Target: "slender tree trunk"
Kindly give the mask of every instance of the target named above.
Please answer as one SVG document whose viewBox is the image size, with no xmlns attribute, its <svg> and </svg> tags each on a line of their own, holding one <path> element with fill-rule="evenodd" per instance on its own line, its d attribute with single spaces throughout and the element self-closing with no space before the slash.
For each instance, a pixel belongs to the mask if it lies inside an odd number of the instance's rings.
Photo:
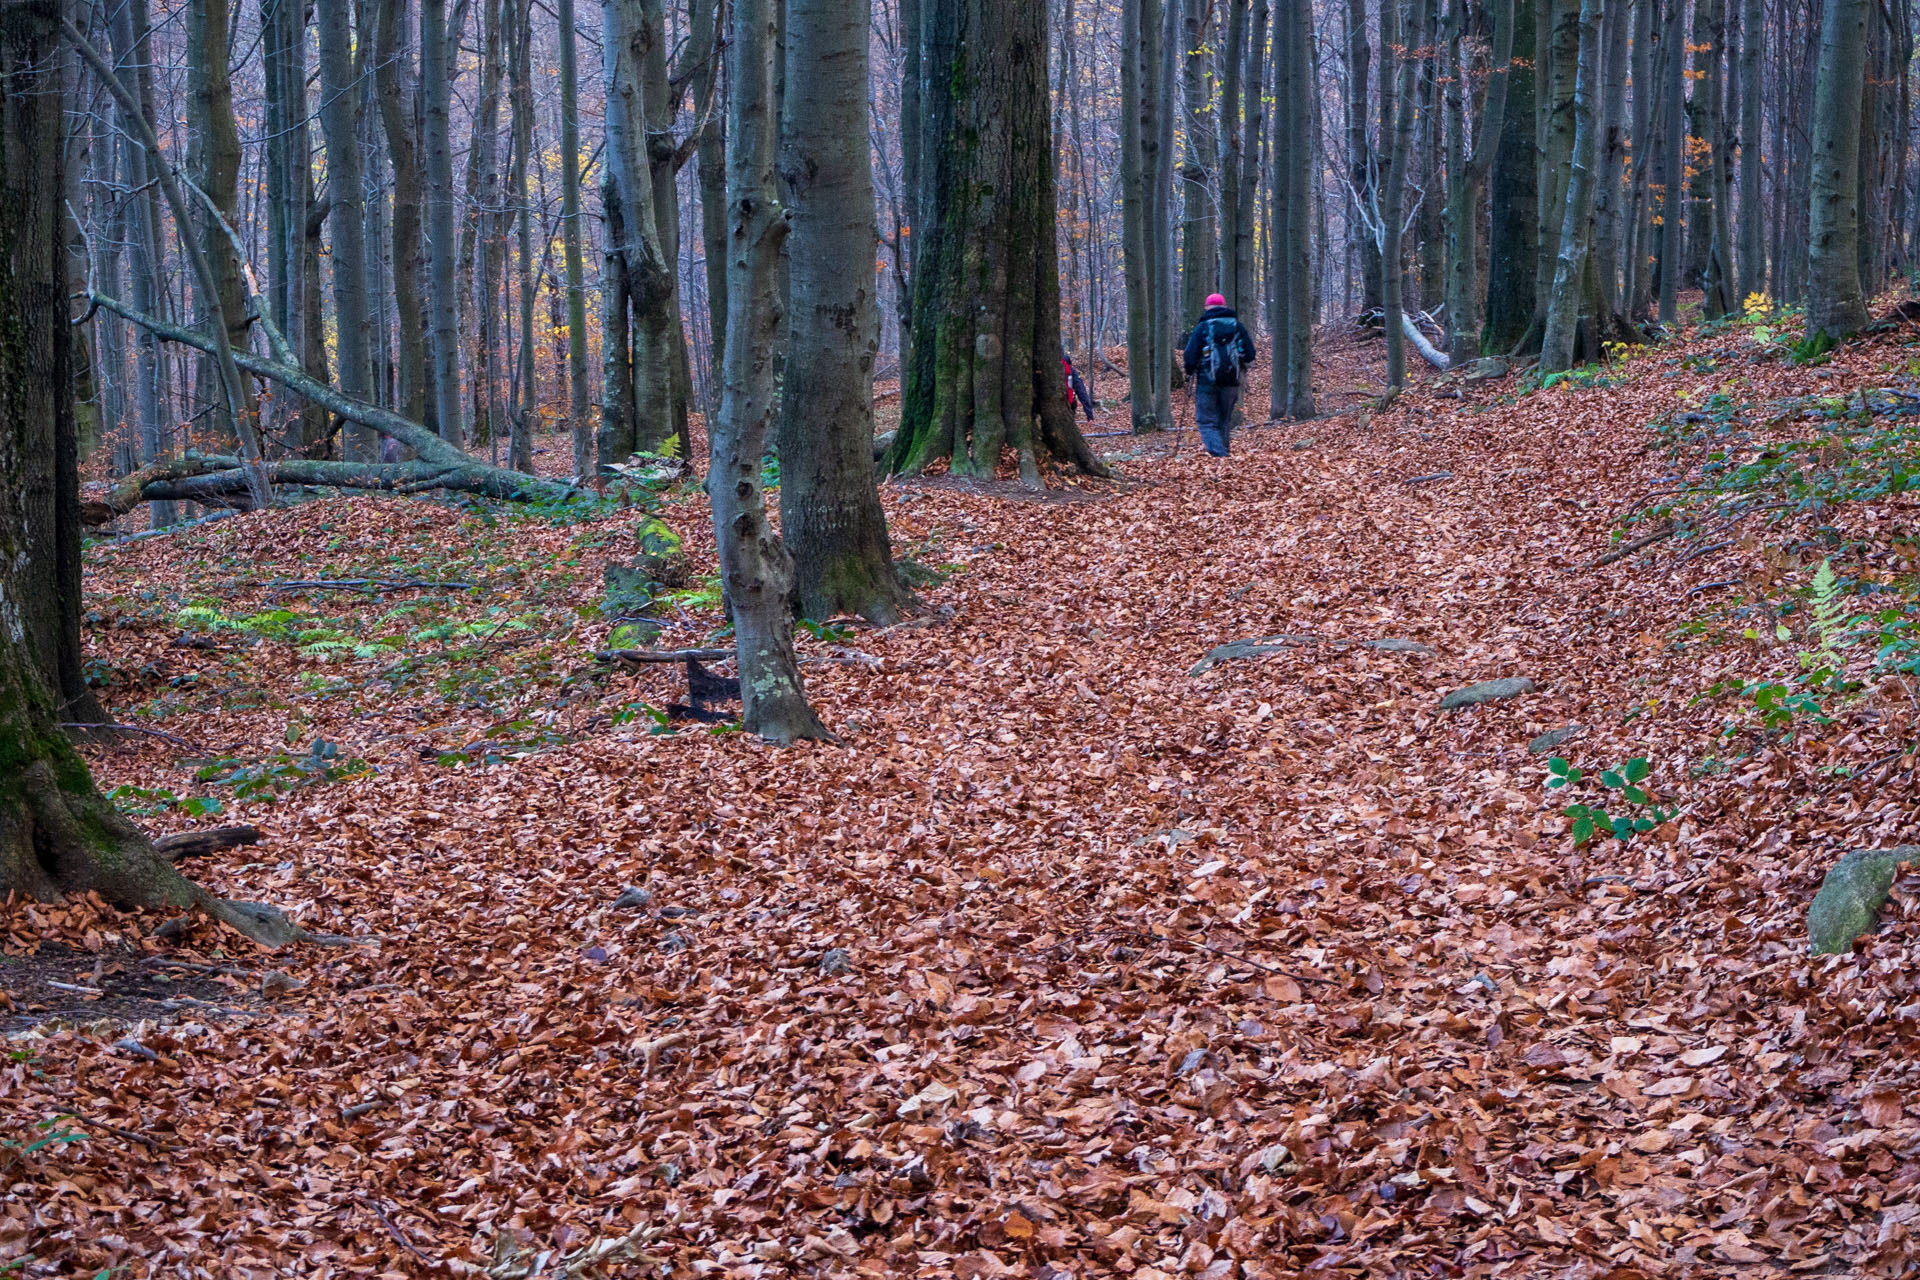
<svg viewBox="0 0 1920 1280">
<path fill-rule="evenodd" d="M 566 275 L 568 388 L 575 471 L 581 477 L 593 476 L 595 434 L 590 401 L 582 229 L 577 47 L 574 0 L 555 0 L 557 10 L 561 109 L 562 233 Z"/>
<path fill-rule="evenodd" d="M 1677 325 L 1677 294 L 1683 272 L 1682 207 L 1686 167 L 1686 115 L 1683 89 L 1686 83 L 1685 0 L 1666 0 L 1669 6 L 1665 31 L 1666 71 L 1662 84 L 1663 106 L 1666 113 L 1663 182 L 1660 202 L 1659 317 L 1661 324 L 1670 328 Z"/>
<path fill-rule="evenodd" d="M 1870 6 L 1867 0 L 1825 0 L 1814 101 L 1811 185 L 1807 322 L 1809 335 L 1829 340 L 1843 339 L 1864 329 L 1868 315 L 1859 269 L 1858 236 L 1858 184 L 1861 96 L 1858 70 L 1865 63 Z"/>
<path fill-rule="evenodd" d="M 1153 149 L 1157 140 L 1152 89 L 1155 63 L 1151 35 L 1155 28 L 1155 0 L 1122 0 L 1121 69 L 1121 169 L 1124 277 L 1126 293 L 1129 401 L 1132 430 L 1149 433 L 1164 425 L 1156 418 L 1155 335 L 1156 329 L 1154 232 Z"/>
<path fill-rule="evenodd" d="M 193 179 L 228 223 L 238 226 L 238 184 L 241 150 L 234 116 L 227 35 L 231 17 L 227 0 L 193 0 L 188 9 L 189 133 Z M 214 215 L 202 209 L 196 221 L 201 225 L 203 248 L 212 270 L 219 314 L 225 315 L 229 342 L 234 345 L 244 344 L 247 325 L 241 264 L 224 232 L 214 224 Z M 211 417 L 223 439 L 234 439 L 239 429 L 224 403 L 216 400 Z M 251 392 L 242 386 L 245 408 L 234 412 L 253 413 Z M 219 372 L 209 364 L 206 377 L 209 385 L 219 385 Z M 201 301 L 202 315 L 216 314 L 212 300 Z"/>
<path fill-rule="evenodd" d="M 1348 234 L 1362 274 L 1362 309 L 1371 310 L 1380 307 L 1380 245 L 1370 229 L 1374 222 L 1378 196 L 1377 159 L 1371 140 L 1368 111 L 1371 100 L 1369 86 L 1372 52 L 1367 23 L 1366 0 L 1346 0 L 1346 54 L 1348 81 L 1346 92 L 1346 124 L 1348 155 Z"/>
<path fill-rule="evenodd" d="M 1293 226 L 1308 217 L 1308 212 L 1296 204 L 1292 177 L 1304 130 L 1274 129 L 1267 201 L 1268 214 L 1265 237 L 1268 287 L 1264 297 L 1272 360 L 1267 411 L 1269 421 L 1286 417 L 1293 369 L 1290 360 L 1295 319 L 1286 278 L 1292 269 Z M 1278 0 L 1275 14 L 1271 81 L 1277 122 L 1287 119 L 1295 109 L 1297 61 L 1293 55 L 1293 0 Z"/>
<path fill-rule="evenodd" d="M 1226 39 L 1222 59 L 1219 147 L 1220 192 L 1219 197 L 1220 221 L 1217 270 L 1217 291 L 1226 296 L 1229 306 L 1241 306 L 1243 289 L 1238 273 L 1240 189 L 1246 178 L 1246 145 L 1242 105 L 1250 0 L 1226 0 L 1228 8 Z"/>
<path fill-rule="evenodd" d="M 392 180 L 392 260 L 400 413 L 411 420 L 435 424 L 437 399 L 430 397 L 425 316 L 421 295 L 421 280 L 424 257 L 422 242 L 422 182 L 411 108 L 415 95 L 410 70 L 411 57 L 407 32 L 408 0 L 365 0 L 379 5 L 374 73 Z"/>
<path fill-rule="evenodd" d="M 1383 0 L 1382 61 L 1383 119 L 1388 105 L 1392 105 L 1394 122 L 1389 167 L 1381 203 L 1382 288 L 1387 348 L 1387 385 L 1391 391 L 1404 388 L 1406 375 L 1405 338 L 1399 319 L 1404 314 L 1403 293 L 1402 220 L 1414 125 L 1417 59 L 1402 55 L 1398 0 Z M 1422 0 L 1410 0 L 1404 47 L 1407 51 L 1422 48 L 1425 5 Z M 1390 94 L 1386 88 L 1389 77 L 1395 82 Z M 1393 20 L 1388 31 L 1387 17 Z"/>
<path fill-rule="evenodd" d="M 1655 0 L 1632 0 L 1630 71 L 1632 89 L 1629 134 L 1629 178 L 1623 244 L 1622 307 L 1630 320 L 1645 320 L 1650 308 L 1649 168 L 1656 149 L 1652 126 L 1652 105 L 1658 94 L 1652 52 Z"/>
<path fill-rule="evenodd" d="M 441 437 L 458 448 L 465 443 L 460 390 L 460 357 L 455 276 L 456 253 L 451 131 L 451 89 L 455 69 L 449 62 L 449 43 L 458 35 L 449 31 L 446 0 L 421 0 L 419 36 L 427 228 L 429 354 L 432 370 L 436 425 Z M 562 69 L 564 93 L 568 71 Z"/>
<path fill-rule="evenodd" d="M 1173 427 L 1172 385 L 1179 368 L 1174 353 L 1176 281 L 1172 203 L 1176 170 L 1175 130 L 1179 33 L 1181 29 L 1181 0 L 1158 0 L 1162 10 L 1155 71 L 1156 127 L 1153 179 L 1154 303 L 1154 412 L 1157 423 Z"/>
<path fill-rule="evenodd" d="M 724 111 L 710 109 L 695 146 L 711 347 L 710 366 L 717 373 L 723 364 L 727 314 L 725 155 Z M 694 68 L 694 94 L 696 101 L 718 101 L 717 83 L 720 64 L 719 43 L 708 36 L 708 55 Z M 696 30 L 711 32 L 716 22 L 716 0 L 694 0 L 691 21 Z M 917 136 L 917 128 L 902 124 L 903 150 L 907 141 Z M 911 173 L 902 180 L 910 202 L 915 188 Z M 903 331 L 903 366 L 910 335 Z M 903 0 L 910 13 L 918 10 L 914 0 Z M 910 234 L 916 225 L 910 220 Z"/>
<path fill-rule="evenodd" d="M 1277 369 L 1285 358 L 1287 394 L 1286 415 L 1302 420 L 1315 416 L 1312 366 L 1314 307 L 1313 210 L 1318 206 L 1312 180 L 1315 163 L 1315 128 L 1294 130 L 1284 177 L 1288 191 L 1289 218 L 1287 238 L 1275 243 L 1283 265 L 1277 292 L 1283 293 L 1289 317 L 1289 340 L 1284 354 L 1276 347 L 1273 360 Z M 1278 25 L 1283 37 L 1280 54 L 1291 62 L 1291 92 L 1286 101 L 1288 114 L 1294 121 L 1312 122 L 1318 89 L 1312 53 L 1314 38 L 1311 0 L 1286 0 L 1279 9 L 1285 19 Z M 1275 172 L 1276 185 L 1284 179 L 1282 174 Z"/>
<path fill-rule="evenodd" d="M 1259 163 L 1265 131 L 1266 72 L 1271 0 L 1254 0 L 1250 35 L 1242 77 L 1243 120 L 1242 125 L 1243 162 L 1237 197 L 1239 205 L 1235 220 L 1236 233 L 1233 279 L 1236 291 L 1228 294 L 1229 304 L 1237 308 L 1244 304 L 1252 315 L 1255 301 L 1260 297 L 1256 259 L 1257 199 L 1259 184 Z"/>
<path fill-rule="evenodd" d="M 801 616 L 822 620 L 846 612 L 884 623 L 896 620 L 907 595 L 895 574 L 873 457 L 872 371 L 877 342 L 875 200 L 866 118 L 871 0 L 787 0 L 789 86 L 781 137 L 781 171 L 790 223 L 788 360 L 776 449 L 781 465 L 780 507 L 783 540 L 794 557 L 794 603 Z"/>
<path fill-rule="evenodd" d="M 1738 271 L 1743 293 L 1767 293 L 1768 287 L 1765 247 L 1766 240 L 1762 186 L 1762 69 L 1764 62 L 1766 16 L 1763 0 L 1742 0 L 1740 24 L 1741 44 L 1739 57 L 1741 90 L 1739 170 L 1740 212 Z"/>
<path fill-rule="evenodd" d="M 1622 297 L 1620 265 L 1624 224 L 1623 208 L 1628 141 L 1626 103 L 1629 66 L 1630 6 L 1622 0 L 1607 0 L 1601 22 L 1600 75 L 1598 100 L 1595 104 L 1598 170 L 1594 177 L 1594 221 L 1593 266 L 1605 308 L 1618 311 Z"/>
<path fill-rule="evenodd" d="M 1464 51 L 1466 7 L 1462 0 L 1456 0 L 1453 36 L 1454 74 L 1450 77 L 1449 112 L 1451 126 L 1449 171 L 1456 175 L 1449 190 L 1448 221 L 1450 239 L 1447 308 L 1451 359 L 1458 365 L 1477 355 L 1481 344 L 1482 289 L 1480 227 L 1487 184 L 1505 128 L 1513 70 L 1516 0 L 1496 0 L 1491 15 L 1493 24 L 1491 60 L 1471 153 L 1467 154 L 1464 124 L 1466 113 L 1461 91 L 1469 62 Z"/>
<path fill-rule="evenodd" d="M 1536 265 L 1539 232 L 1537 191 L 1538 175 L 1535 124 L 1538 83 L 1535 57 L 1538 9 L 1535 0 L 1515 0 L 1506 102 L 1499 129 L 1486 132 L 1498 135 L 1490 178 L 1490 219 L 1486 321 L 1482 333 L 1481 352 L 1491 355 L 1512 352 L 1523 342 L 1537 312 Z"/>
<path fill-rule="evenodd" d="M 774 29 L 771 0 L 734 0 L 734 31 L 729 53 L 729 324 L 722 408 L 715 428 L 708 484 L 723 581 L 733 618 L 746 730 L 778 743 L 829 736 L 807 702 L 793 649 L 789 600 L 792 559 L 767 522 L 762 482 L 763 452 L 776 411 L 775 356 L 777 266 L 787 223 L 775 191 L 773 86 L 770 72 Z"/>
<path fill-rule="evenodd" d="M 1213 10 L 1212 0 L 1183 0 L 1183 98 L 1185 118 L 1185 158 L 1181 172 L 1183 217 L 1179 314 L 1184 318 L 1196 317 L 1204 307 L 1204 298 L 1214 290 L 1218 272 L 1218 193 L 1212 168 L 1220 156 L 1212 111 L 1211 56 L 1207 47 Z"/>
<path fill-rule="evenodd" d="M 123 169 L 130 192 L 127 201 L 128 265 L 132 297 L 141 310 L 164 317 L 167 313 L 160 194 L 151 177 L 151 166 L 133 121 L 124 109 L 118 113 L 123 139 Z M 174 449 L 173 434 L 166 410 L 170 395 L 167 363 L 153 334 L 140 329 L 136 336 L 136 402 L 142 455 L 147 460 L 170 455 Z M 125 0 L 108 6 L 110 35 L 116 66 L 124 77 L 131 71 L 137 97 L 149 104 L 153 96 L 147 0 Z M 155 528 L 170 526 L 179 518 L 174 503 L 154 504 L 149 515 Z"/>
<path fill-rule="evenodd" d="M 513 4 L 510 101 L 513 156 L 510 175 L 517 226 L 516 262 L 519 311 L 519 402 L 514 411 L 508 466 L 521 471 L 532 471 L 532 438 L 539 408 L 534 336 L 536 280 L 532 233 L 534 210 L 527 179 L 533 144 L 534 109 L 531 74 L 532 0 L 509 0 Z"/>
<path fill-rule="evenodd" d="M 329 187 L 332 276 L 336 316 L 338 385 L 346 395 L 359 399 L 372 400 L 371 328 L 372 321 L 365 269 L 362 157 L 358 128 L 351 42 L 354 31 L 348 0 L 315 0 L 321 79 L 321 122 L 326 148 Z M 348 450 L 348 458 L 361 461 L 374 455 L 370 433 L 357 429 L 358 444 Z"/>
<path fill-rule="evenodd" d="M 1593 225 L 1593 174 L 1598 143 L 1594 107 L 1600 73 L 1601 49 L 1600 0 L 1582 0 L 1578 15 L 1576 55 L 1577 66 L 1573 100 L 1574 132 L 1572 162 L 1558 240 L 1556 267 L 1543 338 L 1540 367 L 1545 372 L 1563 371 L 1574 364 L 1579 325 L 1591 315 L 1587 292 Z"/>
</svg>

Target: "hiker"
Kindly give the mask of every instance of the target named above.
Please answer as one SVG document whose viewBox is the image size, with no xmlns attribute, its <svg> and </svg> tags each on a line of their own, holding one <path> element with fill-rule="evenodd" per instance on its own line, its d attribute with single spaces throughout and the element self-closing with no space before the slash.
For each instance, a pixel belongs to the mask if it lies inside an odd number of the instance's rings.
<svg viewBox="0 0 1920 1280">
<path fill-rule="evenodd" d="M 1088 421 L 1095 420 L 1095 412 L 1092 400 L 1087 387 L 1074 365 L 1070 357 L 1063 348 L 1061 358 L 1068 391 L 1070 412 L 1076 401 L 1084 412 Z"/>
<path fill-rule="evenodd" d="M 1205 310 L 1186 341 L 1183 365 L 1188 376 L 1195 378 L 1194 409 L 1199 434 L 1208 454 L 1218 457 L 1228 457 L 1232 419 L 1244 373 L 1258 355 L 1251 333 L 1238 319 L 1221 294 L 1208 295 Z"/>
</svg>

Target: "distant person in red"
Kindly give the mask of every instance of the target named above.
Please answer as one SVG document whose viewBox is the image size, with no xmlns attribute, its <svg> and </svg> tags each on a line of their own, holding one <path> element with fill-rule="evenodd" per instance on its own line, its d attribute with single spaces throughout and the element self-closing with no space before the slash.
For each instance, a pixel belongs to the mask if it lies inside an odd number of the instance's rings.
<svg viewBox="0 0 1920 1280">
<path fill-rule="evenodd" d="M 1094 405 L 1087 387 L 1070 358 L 1063 349 L 1061 358 L 1069 397 L 1070 410 L 1076 401 L 1085 414 L 1087 420 L 1092 421 L 1095 417 Z"/>
<path fill-rule="evenodd" d="M 1187 340 L 1183 355 L 1184 372 L 1195 378 L 1194 403 L 1196 426 L 1208 454 L 1222 458 L 1229 455 L 1232 415 L 1240 394 L 1242 376 L 1258 355 L 1252 336 L 1218 292 L 1207 297 L 1205 310 Z"/>
</svg>

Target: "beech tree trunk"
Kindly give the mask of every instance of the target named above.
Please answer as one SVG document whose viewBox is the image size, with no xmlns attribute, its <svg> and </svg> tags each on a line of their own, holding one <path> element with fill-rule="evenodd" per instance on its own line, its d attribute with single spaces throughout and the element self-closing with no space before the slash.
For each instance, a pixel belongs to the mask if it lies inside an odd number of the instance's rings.
<svg viewBox="0 0 1920 1280">
<path fill-rule="evenodd" d="M 1242 183 L 1251 179 L 1247 172 L 1245 130 L 1242 108 L 1250 0 L 1227 0 L 1226 40 L 1222 54 L 1219 142 L 1219 193 L 1220 223 L 1217 270 L 1217 289 L 1236 309 L 1242 302 L 1243 286 L 1239 277 L 1240 207 L 1239 193 Z"/>
<path fill-rule="evenodd" d="M 775 26 L 771 0 L 734 0 L 733 40 L 729 48 L 728 227 L 729 320 L 722 406 L 714 427 L 712 463 L 707 482 L 724 586 L 732 614 L 746 730 L 778 743 L 830 736 L 807 702 L 792 642 L 790 556 L 767 522 L 762 479 L 764 450 L 776 410 L 777 267 L 788 224 L 775 190 L 772 58 Z"/>
<path fill-rule="evenodd" d="M 1301 420 L 1315 416 L 1312 365 L 1314 308 L 1313 210 L 1318 204 L 1312 178 L 1315 163 L 1314 128 L 1290 129 L 1286 166 L 1274 174 L 1275 187 L 1285 185 L 1289 212 L 1285 239 L 1276 236 L 1275 247 L 1279 273 L 1274 292 L 1288 314 L 1288 340 L 1284 352 L 1276 348 L 1273 355 L 1276 384 L 1284 369 L 1286 390 L 1285 415 Z M 1278 9 L 1276 58 L 1285 58 L 1290 65 L 1289 92 L 1282 101 L 1286 117 L 1303 123 L 1312 121 L 1316 89 L 1315 65 L 1311 53 L 1314 41 L 1311 0 L 1283 0 Z"/>
<path fill-rule="evenodd" d="M 413 81 L 409 71 L 408 0 L 363 0 L 378 5 L 374 67 L 375 85 L 392 177 L 392 212 L 391 235 L 398 383 L 398 411 L 407 419 L 434 425 L 437 401 L 428 395 L 429 382 L 425 317 L 421 296 L 422 248 L 422 185 L 417 144 L 412 123 Z"/>
<path fill-rule="evenodd" d="M 1184 160 L 1181 170 L 1182 198 L 1182 233 L 1180 315 L 1184 318 L 1196 317 L 1203 308 L 1205 297 L 1217 288 L 1218 268 L 1219 195 L 1213 169 L 1220 156 L 1212 108 L 1211 54 L 1207 47 L 1213 10 L 1210 0 L 1183 0 L 1182 92 L 1185 140 Z"/>
<path fill-rule="evenodd" d="M 321 77 L 321 121 L 327 153 L 333 293 L 336 311 L 337 375 L 341 392 L 356 399 L 373 400 L 370 302 L 365 268 L 362 154 L 358 130 L 352 49 L 352 17 L 348 0 L 315 0 Z M 369 432 L 359 431 L 363 444 L 349 452 L 349 458 L 366 459 L 372 455 Z"/>
<path fill-rule="evenodd" d="M 794 604 L 801 616 L 823 620 L 837 614 L 856 614 L 881 623 L 896 621 L 907 594 L 895 572 L 873 456 L 872 374 L 877 342 L 875 203 L 870 144 L 866 127 L 871 0 L 788 0 L 787 55 L 790 85 L 784 105 L 780 167 L 790 226 L 788 352 L 776 451 L 781 467 L 780 503 L 783 540 L 794 558 Z"/>
<path fill-rule="evenodd" d="M 913 264 L 913 343 L 899 429 L 887 461 L 891 471 L 914 471 L 945 457 L 959 474 L 993 475 L 1005 446 L 1013 448 L 1027 483 L 1038 485 L 1041 457 L 1104 475 L 1069 410 L 1060 365 L 1061 341 L 1045 7 L 1022 0 L 958 0 L 928 6 L 922 16 L 920 143 L 923 169 Z"/>
<path fill-rule="evenodd" d="M 426 185 L 429 351 L 432 370 L 436 426 L 442 438 L 457 448 L 465 445 L 460 388 L 460 360 L 455 273 L 456 252 L 451 132 L 451 92 L 454 73 L 448 46 L 458 33 L 449 33 L 446 0 L 421 0 L 419 29 L 423 143 Z"/>
<path fill-rule="evenodd" d="M 8 0 L 0 6 L 0 84 L 7 102 L 0 148 L 0 383 L 9 393 L 0 397 L 0 898 L 12 892 L 43 901 L 90 891 L 123 906 L 200 907 L 264 942 L 303 937 L 275 912 L 224 903 L 182 877 L 94 787 L 86 766 L 57 726 L 72 715 L 72 699 L 62 696 L 66 649 L 77 659 L 80 591 L 76 557 L 70 573 L 62 557 L 79 547 L 77 487 L 63 211 L 63 120 L 66 98 L 60 47 L 63 0 Z"/>
<path fill-rule="evenodd" d="M 1592 314 L 1590 289 L 1594 186 L 1592 177 L 1598 143 L 1594 107 L 1601 62 L 1600 0 L 1582 0 L 1578 14 L 1575 88 L 1572 96 L 1574 129 L 1571 167 L 1561 219 L 1555 270 L 1542 343 L 1540 368 L 1549 372 L 1565 370 L 1574 364 L 1580 325 Z"/>
<path fill-rule="evenodd" d="M 575 474 L 586 478 L 594 473 L 595 426 L 591 415 L 582 234 L 577 46 L 574 0 L 556 0 L 561 108 L 562 233 L 566 283 L 567 369 Z"/>
<path fill-rule="evenodd" d="M 1163 425 L 1155 416 L 1156 255 L 1154 239 L 1153 154 L 1158 134 L 1153 97 L 1154 67 L 1152 34 L 1156 28 L 1153 0 L 1123 0 L 1121 11 L 1121 188 L 1130 420 L 1135 433 L 1151 432 Z"/>
<path fill-rule="evenodd" d="M 1859 332 L 1869 319 L 1859 269 L 1857 200 L 1862 98 L 1859 73 L 1865 62 L 1870 0 L 1825 0 L 1814 101 L 1810 215 L 1807 322 L 1809 335 L 1834 341 Z"/>
<path fill-rule="evenodd" d="M 1413 0 L 1407 5 L 1409 20 L 1402 45 L 1399 0 L 1382 0 L 1382 77 L 1383 121 L 1390 112 L 1393 121 L 1389 165 L 1381 201 L 1382 296 L 1386 319 L 1387 385 L 1390 391 L 1404 388 L 1406 373 L 1406 339 L 1397 318 L 1404 314 L 1403 293 L 1402 224 L 1405 192 L 1412 148 L 1417 61 L 1403 52 L 1422 48 L 1424 0 Z"/>
<path fill-rule="evenodd" d="M 193 179 L 219 213 L 200 209 L 195 221 L 202 226 L 202 248 L 212 272 L 214 298 L 202 298 L 198 306 L 203 317 L 223 316 L 230 345 L 241 346 L 246 340 L 246 292 L 239 258 L 215 218 L 237 226 L 239 173 L 241 149 L 234 113 L 229 64 L 228 32 L 231 16 L 227 0 L 192 0 L 188 7 L 189 147 Z M 228 406 L 217 357 L 203 365 L 205 384 L 220 389 L 213 394 L 211 418 L 224 438 L 235 439 L 245 428 L 235 417 L 253 415 L 251 390 L 241 386 L 242 405 Z"/>
<path fill-rule="evenodd" d="M 1491 173 L 1487 303 L 1481 346 L 1483 355 L 1512 353 L 1524 340 L 1537 312 L 1538 174 L 1535 129 L 1537 74 L 1532 54 L 1536 44 L 1537 0 L 1515 0 L 1506 102 L 1500 124 Z"/>
<path fill-rule="evenodd" d="M 1668 10 L 1663 39 L 1666 63 L 1661 89 L 1664 114 L 1663 181 L 1658 206 L 1660 211 L 1658 316 L 1661 324 L 1670 327 L 1677 324 L 1677 297 L 1683 266 L 1683 186 L 1687 166 L 1684 88 L 1686 81 L 1685 0 L 1666 0 Z"/>
<path fill-rule="evenodd" d="M 1741 0 L 1740 80 L 1741 84 L 1739 158 L 1740 214 L 1738 270 L 1743 293 L 1766 293 L 1768 286 L 1764 208 L 1762 189 L 1762 77 L 1766 32 L 1766 15 L 1763 0 Z"/>
<path fill-rule="evenodd" d="M 1488 179 L 1504 129 L 1511 80 L 1516 0 L 1496 0 L 1491 15 L 1493 26 L 1491 60 L 1470 154 L 1466 145 L 1464 87 L 1468 65 L 1466 50 L 1466 4 L 1456 0 L 1449 47 L 1453 52 L 1453 73 L 1449 78 L 1448 97 L 1450 186 L 1446 213 L 1449 237 L 1447 306 L 1450 358 L 1456 366 L 1476 356 L 1481 342 L 1482 288 L 1480 269 L 1482 208 Z"/>
</svg>

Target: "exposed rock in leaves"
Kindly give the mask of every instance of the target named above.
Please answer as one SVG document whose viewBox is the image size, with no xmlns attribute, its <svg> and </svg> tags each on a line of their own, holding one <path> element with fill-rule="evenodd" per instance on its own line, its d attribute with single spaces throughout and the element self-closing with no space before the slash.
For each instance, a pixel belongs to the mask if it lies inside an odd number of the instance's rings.
<svg viewBox="0 0 1920 1280">
<path fill-rule="evenodd" d="M 1481 682 L 1447 693 L 1438 704 L 1443 711 L 1508 699 L 1534 692 L 1538 686 L 1533 679 L 1522 677 L 1504 678 Z"/>
<path fill-rule="evenodd" d="M 1828 870 L 1807 914 L 1811 953 L 1818 955 L 1843 953 L 1850 950 L 1855 940 L 1875 926 L 1902 863 L 1920 860 L 1920 846 L 1902 846 L 1887 850 L 1857 849 L 1846 854 Z"/>
</svg>

